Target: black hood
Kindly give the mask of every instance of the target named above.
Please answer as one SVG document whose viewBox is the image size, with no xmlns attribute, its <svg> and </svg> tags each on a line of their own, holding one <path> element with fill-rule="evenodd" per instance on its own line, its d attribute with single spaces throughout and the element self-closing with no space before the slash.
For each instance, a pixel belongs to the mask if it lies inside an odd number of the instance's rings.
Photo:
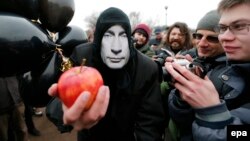
<svg viewBox="0 0 250 141">
<path fill-rule="evenodd" d="M 135 65 L 136 51 L 132 44 L 131 29 L 130 22 L 128 16 L 121 10 L 117 8 L 111 7 L 103 11 L 97 20 L 96 27 L 94 35 L 93 48 L 93 59 L 95 66 L 101 73 L 104 78 L 105 84 L 115 84 L 118 86 L 116 87 L 124 88 L 129 86 L 131 82 L 131 78 L 133 75 L 133 69 Z M 101 43 L 104 33 L 111 27 L 115 25 L 121 25 L 124 29 L 127 35 L 128 39 L 129 46 L 130 52 L 130 57 L 128 62 L 123 68 L 119 69 L 113 69 L 109 68 L 106 64 L 104 64 L 102 59 L 100 49 L 101 51 Z M 110 74 L 112 74 L 112 78 L 110 78 Z"/>
<path fill-rule="evenodd" d="M 94 39 L 93 44 L 94 42 L 94 53 L 96 53 L 95 56 L 97 55 L 99 60 L 100 59 L 101 59 L 100 53 L 101 43 L 104 33 L 111 27 L 115 25 L 121 25 L 124 29 L 128 37 L 128 39 L 130 50 L 130 58 L 133 58 L 134 54 L 134 49 L 132 45 L 131 30 L 130 22 L 128 17 L 123 11 L 119 9 L 114 7 L 110 7 L 101 13 L 101 14 L 97 20 L 96 27 L 94 35 Z"/>
</svg>

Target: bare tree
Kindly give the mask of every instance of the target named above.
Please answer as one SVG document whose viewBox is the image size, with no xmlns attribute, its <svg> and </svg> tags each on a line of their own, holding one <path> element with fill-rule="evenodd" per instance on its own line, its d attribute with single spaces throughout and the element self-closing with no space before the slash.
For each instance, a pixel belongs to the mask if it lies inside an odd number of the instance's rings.
<svg viewBox="0 0 250 141">
<path fill-rule="evenodd" d="M 153 29 L 158 23 L 160 21 L 156 19 L 147 19 L 144 21 L 142 21 L 140 12 L 136 12 L 134 11 L 132 12 L 128 15 L 130 20 L 132 30 L 133 29 L 134 29 L 137 24 L 142 23 L 142 22 L 146 24 L 151 28 Z M 84 20 L 87 24 L 88 29 L 92 30 L 93 32 L 95 29 L 96 24 L 97 20 L 98 16 L 99 18 L 100 13 L 96 12 L 94 12 L 89 16 L 84 19 Z"/>
<path fill-rule="evenodd" d="M 87 17 L 83 20 L 87 23 L 87 27 L 92 30 L 94 30 L 96 25 L 97 19 L 98 18 L 100 13 L 96 12 L 94 12 L 89 16 Z"/>
<path fill-rule="evenodd" d="M 130 22 L 131 24 L 131 28 L 134 29 L 136 25 L 143 22 L 143 23 L 147 24 L 150 28 L 154 28 L 159 22 L 160 21 L 156 19 L 152 19 L 150 18 L 142 21 L 140 12 L 131 12 L 129 15 Z"/>
<path fill-rule="evenodd" d="M 130 22 L 131 24 L 131 28 L 134 29 L 137 24 L 141 23 L 141 21 L 140 12 L 131 12 L 129 15 Z"/>
<path fill-rule="evenodd" d="M 152 19 L 148 19 L 144 22 L 150 27 L 153 28 L 158 24 L 158 20 Z"/>
</svg>

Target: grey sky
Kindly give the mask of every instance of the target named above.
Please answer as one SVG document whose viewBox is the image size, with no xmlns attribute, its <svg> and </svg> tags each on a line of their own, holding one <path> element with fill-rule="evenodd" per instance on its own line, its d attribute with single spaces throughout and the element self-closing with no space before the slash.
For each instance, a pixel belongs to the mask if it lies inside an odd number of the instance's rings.
<svg viewBox="0 0 250 141">
<path fill-rule="evenodd" d="M 218 4 L 221 0 L 86 0 L 74 0 L 75 4 L 75 13 L 73 18 L 70 24 L 74 25 L 78 25 L 84 29 L 86 29 L 86 23 L 84 22 L 84 18 L 91 15 L 94 12 L 101 12 L 107 8 L 112 6 L 120 8 L 127 14 L 133 11 L 141 13 L 142 20 L 152 19 L 156 21 L 160 25 L 170 25 L 177 21 L 186 22 L 190 28 L 196 28 L 197 23 L 202 16 L 207 12 L 213 9 L 216 9 Z M 165 6 L 169 7 L 166 12 Z"/>
</svg>

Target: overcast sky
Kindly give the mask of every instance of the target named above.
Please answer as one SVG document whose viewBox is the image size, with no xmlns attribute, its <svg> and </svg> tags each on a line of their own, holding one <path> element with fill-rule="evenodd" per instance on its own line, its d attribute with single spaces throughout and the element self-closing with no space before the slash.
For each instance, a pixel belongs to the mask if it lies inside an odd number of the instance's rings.
<svg viewBox="0 0 250 141">
<path fill-rule="evenodd" d="M 221 0 L 74 0 L 75 4 L 75 11 L 74 16 L 69 25 L 77 25 L 81 27 L 85 30 L 87 29 L 84 19 L 89 16 L 94 12 L 98 12 L 99 13 L 107 8 L 112 6 L 117 7 L 123 10 L 127 15 L 131 12 L 140 12 L 142 21 L 146 21 L 148 19 L 152 19 L 158 23 L 158 25 L 170 25 L 177 21 L 186 22 L 190 28 L 196 28 L 197 23 L 204 14 L 211 10 L 216 9 L 218 4 Z M 167 5 L 167 11 L 165 8 Z"/>
</svg>

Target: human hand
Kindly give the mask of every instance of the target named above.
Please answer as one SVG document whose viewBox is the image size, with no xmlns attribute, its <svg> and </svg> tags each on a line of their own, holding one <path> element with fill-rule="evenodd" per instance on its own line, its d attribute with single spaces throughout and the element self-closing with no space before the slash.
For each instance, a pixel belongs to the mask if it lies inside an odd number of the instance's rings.
<svg viewBox="0 0 250 141">
<path fill-rule="evenodd" d="M 185 55 L 185 59 L 191 62 L 193 62 L 193 57 L 192 59 L 191 55 L 187 54 Z"/>
<path fill-rule="evenodd" d="M 64 113 L 63 118 L 64 124 L 72 125 L 73 126 L 75 130 L 88 129 L 92 127 L 97 124 L 99 120 L 105 116 L 108 106 L 110 94 L 109 89 L 107 86 L 101 86 L 95 100 L 89 110 L 84 110 L 90 95 L 90 93 L 86 91 L 82 92 L 71 107 L 67 108 L 63 103 L 63 109 Z M 57 84 L 53 84 L 49 89 L 48 92 L 50 96 L 58 96 L 57 88 Z"/>
<path fill-rule="evenodd" d="M 171 57 L 166 57 L 165 63 L 166 62 L 173 62 L 175 58 L 176 57 L 169 56 Z"/>
<path fill-rule="evenodd" d="M 209 79 L 207 76 L 203 79 L 189 71 L 189 70 L 176 63 L 167 62 L 166 64 L 165 62 L 165 67 L 169 73 L 170 73 L 174 80 L 174 84 L 175 88 L 179 90 L 181 98 L 188 103 L 194 108 L 203 108 L 208 107 L 219 104 L 220 102 L 219 95 L 216 89 L 213 84 Z"/>
</svg>

